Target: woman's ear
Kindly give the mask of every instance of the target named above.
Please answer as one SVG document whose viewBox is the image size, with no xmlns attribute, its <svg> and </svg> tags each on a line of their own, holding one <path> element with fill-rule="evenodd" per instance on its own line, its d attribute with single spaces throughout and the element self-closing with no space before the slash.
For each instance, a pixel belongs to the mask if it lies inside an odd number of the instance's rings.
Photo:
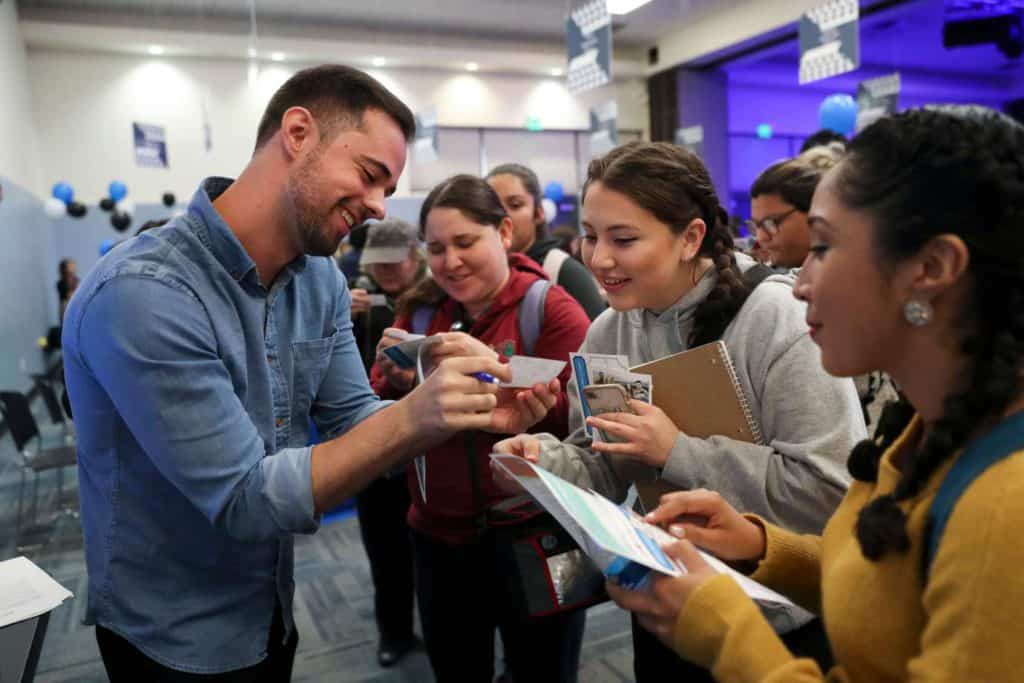
<svg viewBox="0 0 1024 683">
<path fill-rule="evenodd" d="M 685 262 L 693 260 L 701 249 L 707 232 L 707 228 L 705 222 L 700 218 L 694 218 L 686 227 L 680 236 L 683 244 L 683 248 L 681 256 L 681 260 Z"/>
<path fill-rule="evenodd" d="M 908 274 L 909 283 L 907 288 L 909 297 L 926 301 L 931 301 L 939 297 L 962 281 L 968 270 L 970 261 L 970 250 L 959 236 L 951 234 L 940 234 L 927 242 L 912 259 Z"/>
</svg>

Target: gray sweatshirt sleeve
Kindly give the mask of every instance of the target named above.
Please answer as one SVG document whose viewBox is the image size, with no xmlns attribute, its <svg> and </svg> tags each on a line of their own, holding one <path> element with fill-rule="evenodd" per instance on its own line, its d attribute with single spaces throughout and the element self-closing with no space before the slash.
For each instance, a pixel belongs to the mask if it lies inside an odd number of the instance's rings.
<svg viewBox="0 0 1024 683">
<path fill-rule="evenodd" d="M 867 436 L 856 390 L 851 379 L 830 377 L 822 368 L 818 349 L 805 330 L 802 305 L 794 309 L 788 288 L 766 285 L 754 291 L 762 300 L 741 314 L 723 337 L 736 365 L 737 375 L 760 425 L 765 445 L 756 445 L 719 436 L 703 439 L 680 434 L 662 473 L 662 478 L 683 489 L 705 488 L 717 491 L 741 511 L 753 512 L 788 529 L 802 533 L 819 533 L 844 495 L 850 479 L 845 464 L 853 445 Z M 771 299 L 784 294 L 787 300 L 773 307 Z"/>
</svg>

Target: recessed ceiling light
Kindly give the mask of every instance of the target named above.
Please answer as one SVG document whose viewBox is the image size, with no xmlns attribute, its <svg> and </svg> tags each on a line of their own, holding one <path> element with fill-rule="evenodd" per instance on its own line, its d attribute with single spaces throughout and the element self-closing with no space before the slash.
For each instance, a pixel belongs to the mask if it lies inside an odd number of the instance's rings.
<svg viewBox="0 0 1024 683">
<path fill-rule="evenodd" d="M 154 55 L 156 56 L 164 54 L 164 47 L 157 45 L 151 45 L 147 47 L 147 51 L 150 55 Z"/>
<path fill-rule="evenodd" d="M 561 68 L 552 68 L 550 71 L 551 76 L 557 77 L 562 76 L 564 72 Z"/>
<path fill-rule="evenodd" d="M 371 61 L 372 65 L 376 67 L 381 67 L 385 65 L 388 61 L 383 57 L 374 57 Z"/>
<path fill-rule="evenodd" d="M 622 15 L 630 12 L 650 2 L 650 0 L 607 0 L 607 9 L 610 14 Z"/>
<path fill-rule="evenodd" d="M 277 62 L 284 61 L 285 57 L 284 53 L 280 52 L 274 52 L 270 55 L 272 60 Z"/>
<path fill-rule="evenodd" d="M 254 48 L 250 47 L 247 51 L 247 54 L 249 58 L 256 58 L 258 54 L 258 51 Z"/>
<path fill-rule="evenodd" d="M 479 65 L 474 62 L 470 62 L 465 65 L 465 68 L 469 71 L 474 72 L 479 70 Z"/>
</svg>

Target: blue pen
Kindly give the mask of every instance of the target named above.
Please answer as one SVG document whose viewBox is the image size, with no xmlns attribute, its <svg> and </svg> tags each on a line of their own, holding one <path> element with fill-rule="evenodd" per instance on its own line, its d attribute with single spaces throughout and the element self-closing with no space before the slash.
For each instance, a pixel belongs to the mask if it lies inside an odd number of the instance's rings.
<svg viewBox="0 0 1024 683">
<path fill-rule="evenodd" d="M 486 372 L 473 372 L 472 376 L 481 381 L 487 383 L 500 384 L 500 380 Z"/>
</svg>

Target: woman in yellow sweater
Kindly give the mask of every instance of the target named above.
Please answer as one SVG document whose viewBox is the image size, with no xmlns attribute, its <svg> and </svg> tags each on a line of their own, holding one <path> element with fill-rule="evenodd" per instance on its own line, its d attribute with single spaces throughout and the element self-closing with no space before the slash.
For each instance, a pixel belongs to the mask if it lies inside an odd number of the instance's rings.
<svg viewBox="0 0 1024 683">
<path fill-rule="evenodd" d="M 812 245 L 794 293 L 808 303 L 807 318 L 827 372 L 843 377 L 884 370 L 905 390 L 909 424 L 889 413 L 874 442 L 863 442 L 852 452 L 848 466 L 856 481 L 820 537 L 792 534 L 752 516 L 741 516 L 712 491 L 668 494 L 650 518 L 684 539 L 668 549 L 690 569 L 685 577 L 658 579 L 650 592 L 632 592 L 609 586 L 613 598 L 683 657 L 710 668 L 719 681 L 1016 681 L 1024 678 L 1024 449 L 989 465 L 960 495 L 932 556 L 926 558 L 930 509 L 939 486 L 966 446 L 998 429 L 1020 442 L 1024 411 L 1021 382 L 1024 353 L 1024 128 L 1003 115 L 978 107 L 944 107 L 909 111 L 877 122 L 853 139 L 847 157 L 817 187 L 810 214 Z M 813 661 L 794 658 L 734 581 L 711 570 L 690 543 L 754 571 L 752 576 L 822 615 L 838 665 L 825 676 Z"/>
</svg>

